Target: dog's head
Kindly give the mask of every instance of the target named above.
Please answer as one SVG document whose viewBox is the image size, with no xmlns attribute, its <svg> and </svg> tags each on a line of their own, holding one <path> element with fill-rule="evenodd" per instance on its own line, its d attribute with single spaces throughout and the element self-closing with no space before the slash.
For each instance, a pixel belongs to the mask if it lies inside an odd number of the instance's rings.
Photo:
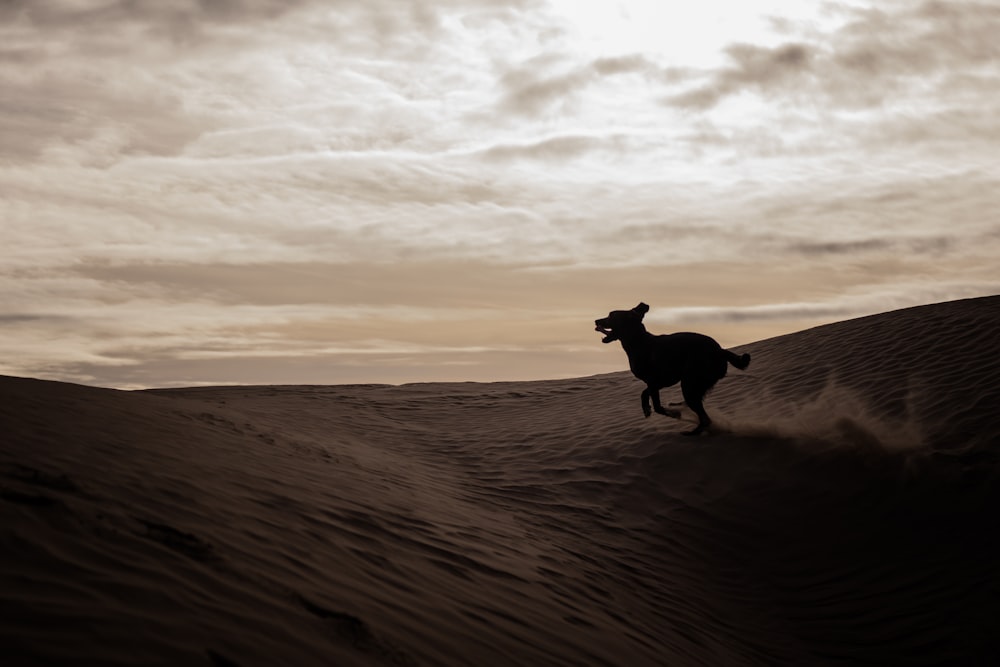
<svg viewBox="0 0 1000 667">
<path fill-rule="evenodd" d="M 650 308 L 644 303 L 640 303 L 631 310 L 619 310 L 610 312 L 607 317 L 595 320 L 595 330 L 605 335 L 601 342 L 608 343 L 638 333 L 645 332 L 645 328 L 641 321 Z"/>
</svg>

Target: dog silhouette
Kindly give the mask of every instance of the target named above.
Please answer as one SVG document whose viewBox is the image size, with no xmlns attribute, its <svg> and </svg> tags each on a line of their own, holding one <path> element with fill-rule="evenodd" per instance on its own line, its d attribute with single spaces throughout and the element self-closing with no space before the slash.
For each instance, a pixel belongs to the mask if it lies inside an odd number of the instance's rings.
<svg viewBox="0 0 1000 667">
<path fill-rule="evenodd" d="M 704 395 L 727 373 L 729 363 L 740 370 L 747 369 L 751 358 L 749 354 L 738 355 L 721 347 L 713 338 L 702 334 L 687 332 L 659 335 L 649 334 L 642 321 L 649 308 L 644 302 L 629 310 L 611 311 L 606 317 L 595 320 L 595 330 L 604 334 L 603 343 L 620 342 L 627 355 L 631 372 L 647 385 L 641 395 L 642 411 L 647 418 L 651 415 L 650 400 L 654 412 L 674 418 L 680 418 L 680 411 L 664 408 L 660 401 L 659 390 L 680 382 L 682 395 L 686 404 L 698 417 L 698 425 L 684 435 L 696 435 L 704 431 L 712 422 L 703 406 Z"/>
</svg>

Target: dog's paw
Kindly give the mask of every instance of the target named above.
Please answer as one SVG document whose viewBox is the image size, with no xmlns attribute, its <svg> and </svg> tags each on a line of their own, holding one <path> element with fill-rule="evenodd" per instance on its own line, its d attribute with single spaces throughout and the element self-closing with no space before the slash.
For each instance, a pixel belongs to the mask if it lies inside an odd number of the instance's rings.
<svg viewBox="0 0 1000 667">
<path fill-rule="evenodd" d="M 651 416 L 652 412 L 652 410 L 648 407 L 644 406 L 643 409 L 643 413 L 645 418 L 647 418 Z"/>
<path fill-rule="evenodd" d="M 681 411 L 672 409 L 665 409 L 663 414 L 669 417 L 676 419 L 681 419 Z"/>
</svg>

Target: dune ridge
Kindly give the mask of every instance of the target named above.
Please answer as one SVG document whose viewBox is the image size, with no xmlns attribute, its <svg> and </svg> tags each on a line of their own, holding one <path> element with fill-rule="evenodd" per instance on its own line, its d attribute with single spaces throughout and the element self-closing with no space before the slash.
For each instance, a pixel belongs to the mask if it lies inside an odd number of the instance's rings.
<svg viewBox="0 0 1000 667">
<path fill-rule="evenodd" d="M 718 427 L 704 438 L 681 437 L 690 424 L 640 414 L 638 381 L 626 372 L 568 380 L 532 382 L 191 388 L 132 392 L 0 376 L 0 507 L 3 529 L 0 649 L 5 664 L 402 665 L 695 665 L 991 664 L 1000 651 L 1000 543 L 995 521 L 1000 504 L 1000 357 L 995 352 L 1000 296 L 924 306 L 851 320 L 743 346 L 755 359 L 748 372 L 731 371 L 705 402 Z"/>
</svg>

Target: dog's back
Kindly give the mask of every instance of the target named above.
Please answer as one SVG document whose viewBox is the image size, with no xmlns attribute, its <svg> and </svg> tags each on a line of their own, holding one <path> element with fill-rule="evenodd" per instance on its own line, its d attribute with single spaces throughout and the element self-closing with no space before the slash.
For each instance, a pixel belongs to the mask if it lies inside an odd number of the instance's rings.
<svg viewBox="0 0 1000 667">
<path fill-rule="evenodd" d="M 723 348 L 711 337 L 693 332 L 679 332 L 652 336 L 650 348 L 652 354 L 645 360 L 640 361 L 639 368 L 632 369 L 636 376 L 648 383 L 666 386 L 685 381 L 710 386 L 726 375 L 728 362 Z"/>
</svg>

